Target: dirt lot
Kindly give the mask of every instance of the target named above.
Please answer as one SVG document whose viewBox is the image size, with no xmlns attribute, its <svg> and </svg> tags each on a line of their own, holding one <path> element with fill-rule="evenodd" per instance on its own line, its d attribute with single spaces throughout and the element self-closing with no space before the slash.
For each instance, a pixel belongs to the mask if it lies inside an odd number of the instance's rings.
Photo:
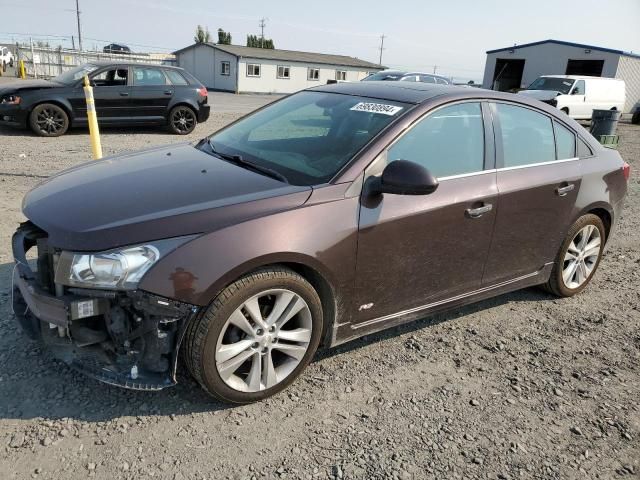
<svg viewBox="0 0 640 480">
<path fill-rule="evenodd" d="M 86 133 L 78 130 L 60 139 L 40 139 L 22 131 L 0 130 L 0 366 L 0 478 L 105 479 L 160 478 L 164 479 L 335 478 L 501 478 L 639 478 L 640 470 L 640 128 L 623 123 L 621 153 L 633 168 L 625 215 L 591 286 L 578 298 L 558 300 L 534 288 L 517 292 L 363 339 L 321 355 L 289 390 L 263 403 L 233 409 L 210 400 L 183 371 L 179 387 L 155 393 L 133 392 L 110 387 L 87 379 L 55 361 L 20 333 L 10 309 L 11 235 L 21 218 L 20 205 L 22 195 L 50 173 L 86 160 L 91 155 Z M 190 137 L 196 139 L 272 98 L 213 94 L 213 117 Z M 156 144 L 183 141 L 158 130 L 106 130 L 102 139 L 106 155 Z"/>
</svg>

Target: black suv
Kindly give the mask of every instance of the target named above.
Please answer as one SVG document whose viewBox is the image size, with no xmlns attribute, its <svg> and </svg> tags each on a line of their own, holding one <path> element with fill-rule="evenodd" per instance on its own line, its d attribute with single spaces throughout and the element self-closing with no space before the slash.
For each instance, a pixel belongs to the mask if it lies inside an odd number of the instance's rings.
<svg viewBox="0 0 640 480">
<path fill-rule="evenodd" d="M 117 44 L 113 43 L 104 47 L 103 50 L 104 53 L 121 54 L 130 54 L 131 52 L 130 48 L 129 47 L 125 45 Z"/>
<path fill-rule="evenodd" d="M 95 62 L 83 65 L 67 71 L 49 81 L 39 80 L 20 81 L 2 85 L 0 89 L 0 125 L 23 127 L 29 126 L 38 135 L 51 137 L 63 135 L 71 126 L 87 126 L 87 110 L 83 86 L 83 76 L 88 75 L 92 85 L 99 125 L 167 125 L 173 133 L 183 135 L 193 131 L 197 123 L 206 121 L 210 112 L 207 89 L 194 77 L 181 68 L 146 64 L 112 63 Z"/>
</svg>

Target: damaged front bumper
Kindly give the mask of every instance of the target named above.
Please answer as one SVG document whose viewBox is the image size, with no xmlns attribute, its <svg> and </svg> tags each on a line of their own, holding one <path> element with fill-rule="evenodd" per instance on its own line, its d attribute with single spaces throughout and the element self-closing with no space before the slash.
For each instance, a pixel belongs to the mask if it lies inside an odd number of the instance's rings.
<svg viewBox="0 0 640 480">
<path fill-rule="evenodd" d="M 43 343 L 53 355 L 75 369 L 103 382 L 132 389 L 157 390 L 176 384 L 176 374 L 178 350 L 187 325 L 198 312 L 198 307 L 164 298 L 142 291 L 116 291 L 65 287 L 52 282 L 59 253 L 49 247 L 45 232 L 27 221 L 15 232 L 12 244 L 16 265 L 13 276 L 13 310 L 16 318 L 28 336 Z M 37 261 L 27 261 L 27 252 L 36 245 L 38 253 Z"/>
</svg>

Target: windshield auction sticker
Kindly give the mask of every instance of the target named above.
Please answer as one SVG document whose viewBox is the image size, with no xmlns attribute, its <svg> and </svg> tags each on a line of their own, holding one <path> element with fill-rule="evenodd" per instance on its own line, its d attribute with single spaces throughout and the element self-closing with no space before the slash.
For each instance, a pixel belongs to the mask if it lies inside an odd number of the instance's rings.
<svg viewBox="0 0 640 480">
<path fill-rule="evenodd" d="M 399 112 L 403 107 L 392 105 L 385 104 L 364 102 L 360 102 L 353 106 L 350 110 L 357 111 L 382 114 L 392 116 Z"/>
</svg>

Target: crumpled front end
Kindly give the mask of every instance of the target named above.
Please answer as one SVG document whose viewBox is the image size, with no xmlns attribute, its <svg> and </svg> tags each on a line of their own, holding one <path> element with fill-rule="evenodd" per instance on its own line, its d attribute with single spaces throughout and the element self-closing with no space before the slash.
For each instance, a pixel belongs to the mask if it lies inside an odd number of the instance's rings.
<svg viewBox="0 0 640 480">
<path fill-rule="evenodd" d="M 198 307 L 157 296 L 140 290 L 118 291 L 67 287 L 54 282 L 56 266 L 61 252 L 49 246 L 46 232 L 27 221 L 14 233 L 12 246 L 16 265 L 13 276 L 13 310 L 16 318 L 28 336 L 42 342 L 54 356 L 75 369 L 106 383 L 133 389 L 158 390 L 175 384 L 178 349 L 187 324 L 198 312 Z M 37 257 L 27 261 L 27 255 L 33 247 L 37 247 Z"/>
</svg>

